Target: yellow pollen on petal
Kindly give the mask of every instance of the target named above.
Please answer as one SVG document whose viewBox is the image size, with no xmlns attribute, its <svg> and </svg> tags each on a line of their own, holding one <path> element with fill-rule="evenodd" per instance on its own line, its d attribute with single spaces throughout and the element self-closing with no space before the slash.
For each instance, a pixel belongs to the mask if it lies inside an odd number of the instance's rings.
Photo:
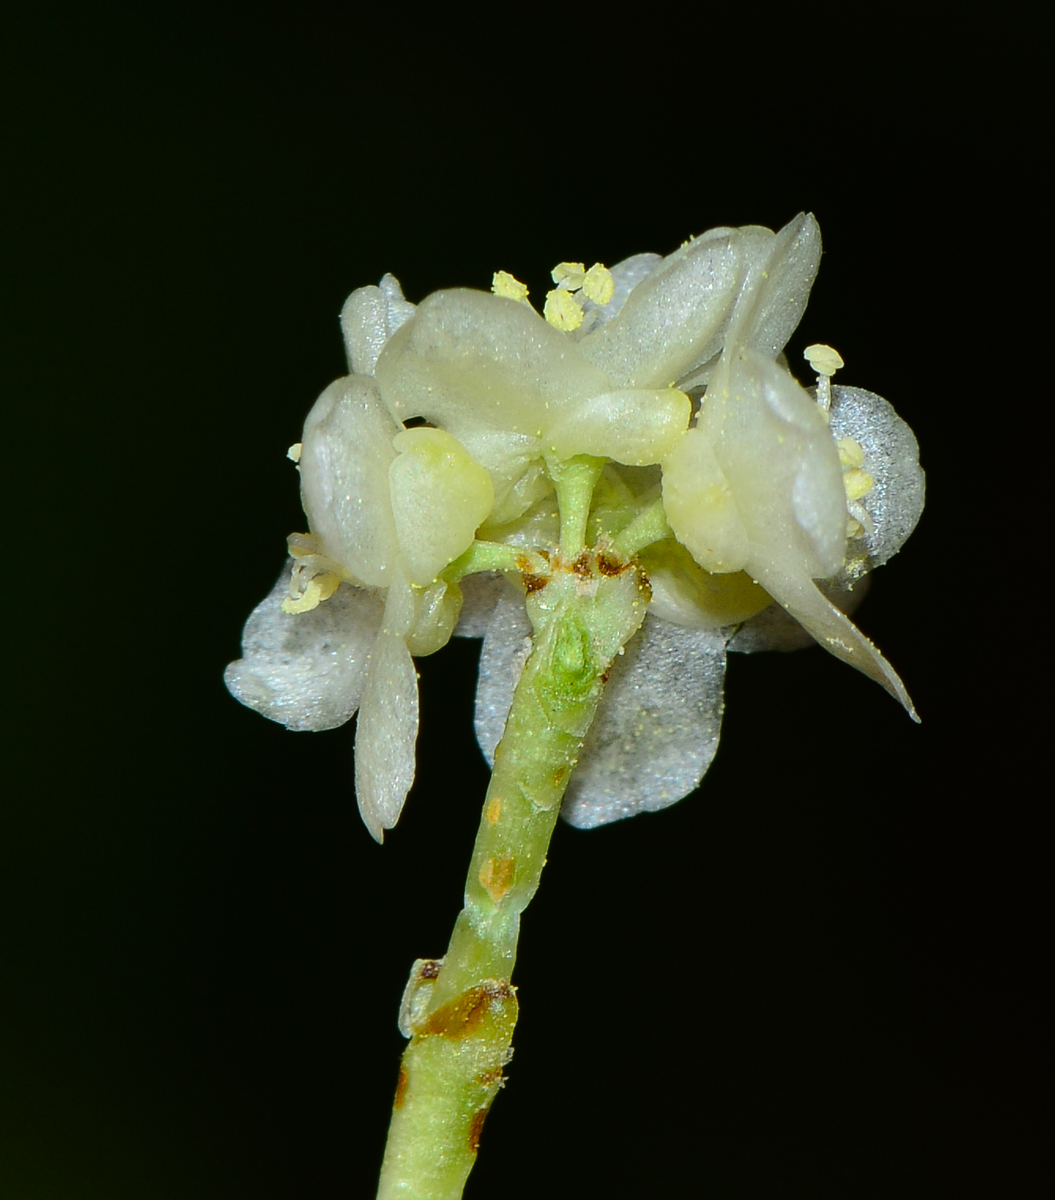
<svg viewBox="0 0 1055 1200">
<path fill-rule="evenodd" d="M 583 294 L 590 300 L 599 305 L 607 305 L 613 297 L 615 286 L 611 272 L 602 264 L 596 262 L 585 275 L 582 285 Z"/>
<path fill-rule="evenodd" d="M 302 443 L 298 442 L 290 446 L 287 451 L 287 458 L 288 458 L 295 463 L 299 463 L 302 451 Z"/>
<path fill-rule="evenodd" d="M 498 271 L 493 275 L 492 286 L 491 290 L 495 295 L 526 303 L 529 293 L 528 287 L 506 271 Z"/>
<path fill-rule="evenodd" d="M 570 332 L 579 328 L 582 324 L 584 316 L 582 309 L 570 292 L 559 288 L 550 291 L 547 295 L 543 314 L 547 322 L 562 331 Z"/>
<path fill-rule="evenodd" d="M 869 473 L 857 467 L 845 470 L 843 478 L 847 501 L 854 501 L 863 497 L 874 487 L 875 481 Z"/>
</svg>

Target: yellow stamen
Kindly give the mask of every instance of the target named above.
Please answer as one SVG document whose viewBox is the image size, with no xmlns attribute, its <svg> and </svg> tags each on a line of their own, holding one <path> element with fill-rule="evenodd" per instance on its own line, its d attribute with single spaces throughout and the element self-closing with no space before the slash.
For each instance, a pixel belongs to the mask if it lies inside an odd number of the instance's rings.
<svg viewBox="0 0 1055 1200">
<path fill-rule="evenodd" d="M 583 321 L 583 311 L 571 293 L 558 288 L 550 291 L 547 295 L 543 316 L 550 324 L 563 331 L 570 332 L 579 328 Z"/>
<path fill-rule="evenodd" d="M 506 271 L 498 271 L 493 276 L 491 291 L 498 296 L 526 303 L 529 293 L 528 287 Z"/>
<path fill-rule="evenodd" d="M 607 305 L 614 294 L 614 280 L 611 273 L 603 264 L 595 263 L 585 275 L 582 285 L 583 294 L 590 300 L 599 305 Z"/>
</svg>

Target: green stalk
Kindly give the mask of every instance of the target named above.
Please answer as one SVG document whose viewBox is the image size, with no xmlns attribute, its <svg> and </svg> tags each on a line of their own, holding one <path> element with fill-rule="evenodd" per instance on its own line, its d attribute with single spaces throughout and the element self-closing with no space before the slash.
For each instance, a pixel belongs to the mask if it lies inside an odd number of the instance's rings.
<svg viewBox="0 0 1055 1200">
<path fill-rule="evenodd" d="M 579 550 L 594 479 L 592 464 L 582 462 L 558 486 L 563 534 L 570 529 L 570 545 L 552 554 L 548 576 L 526 575 L 527 609 L 535 634 L 496 756 L 467 880 L 464 904 L 442 964 L 422 963 L 408 988 L 407 1018 L 412 1037 L 403 1057 L 377 1200 L 458 1200 L 475 1159 L 484 1119 L 503 1080 L 502 1071 L 510 1056 L 518 1003 L 511 983 L 521 915 L 535 893 L 565 789 L 601 697 L 608 668 L 643 621 L 649 595 L 647 580 L 637 567 L 606 552 Z"/>
</svg>

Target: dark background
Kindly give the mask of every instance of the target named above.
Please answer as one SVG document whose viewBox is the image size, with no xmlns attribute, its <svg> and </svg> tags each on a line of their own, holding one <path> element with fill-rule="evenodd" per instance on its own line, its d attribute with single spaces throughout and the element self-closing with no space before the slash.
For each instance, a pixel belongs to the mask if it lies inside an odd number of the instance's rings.
<svg viewBox="0 0 1055 1200">
<path fill-rule="evenodd" d="M 11 42 L 13 149 L 7 427 L 10 791 L 1 816 L 0 1195 L 6 1200 L 226 1200 L 373 1195 L 401 1043 L 394 1017 L 411 960 L 442 953 L 456 911 L 487 775 L 470 727 L 477 643 L 458 642 L 419 664 L 423 705 L 417 780 L 398 829 L 378 848 L 359 822 L 351 784 L 353 730 L 294 736 L 235 704 L 220 682 L 247 613 L 274 583 L 289 531 L 303 528 L 294 471 L 284 457 L 318 391 L 345 369 L 337 316 L 346 293 L 392 270 L 415 302 L 442 285 L 486 286 L 501 267 L 544 293 L 548 268 L 561 259 L 612 262 L 719 224 L 783 224 L 802 208 L 817 213 L 827 248 L 811 306 L 789 349 L 793 365 L 811 340 L 834 343 L 849 364 L 840 379 L 885 394 L 918 434 L 930 492 L 920 531 L 875 581 L 858 621 L 901 673 L 924 720 L 918 729 L 878 687 L 821 652 L 732 658 L 721 750 L 700 792 L 664 813 L 585 834 L 560 826 L 522 941 L 516 1058 L 489 1122 L 467 1196 L 929 1197 L 1003 1193 L 1031 1134 L 1001 1132 L 1006 1094 L 981 1078 L 1008 1057 L 991 985 L 1013 969 L 1006 884 L 1013 845 L 1033 840 L 1033 811 L 1014 784 L 1015 736 L 997 695 L 1008 625 L 1002 463 L 1023 459 L 1022 429 L 989 418 L 999 271 L 1013 251 L 1005 198 L 978 157 L 976 116 L 986 106 L 971 64 L 928 44 L 874 72 L 847 47 L 831 58 L 789 28 L 757 40 L 683 29 L 608 28 L 603 43 L 562 33 L 533 59 L 456 19 L 413 31 L 230 10 L 132 23 L 41 9 L 37 26 Z"/>
</svg>

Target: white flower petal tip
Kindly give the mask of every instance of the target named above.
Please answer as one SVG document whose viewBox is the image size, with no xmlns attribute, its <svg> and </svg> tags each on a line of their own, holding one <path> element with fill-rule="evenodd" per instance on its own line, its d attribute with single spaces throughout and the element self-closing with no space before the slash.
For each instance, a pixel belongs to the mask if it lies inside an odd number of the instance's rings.
<svg viewBox="0 0 1055 1200">
<path fill-rule="evenodd" d="M 760 583 L 809 633 L 817 642 L 831 653 L 876 681 L 901 703 L 912 720 L 919 724 L 920 719 L 900 678 L 875 646 L 819 589 L 813 581 L 803 577 L 795 579 L 767 577 L 764 572 L 760 577 Z"/>
<path fill-rule="evenodd" d="M 384 831 L 396 825 L 414 778 L 415 768 L 415 747 L 418 729 L 418 697 L 417 676 L 409 650 L 401 637 L 382 632 L 374 644 L 358 719 L 355 744 L 355 788 L 360 812 L 369 832 L 379 843 L 383 841 Z"/>
<path fill-rule="evenodd" d="M 357 289 L 346 300 L 340 318 L 350 372 L 357 375 L 373 375 L 378 356 L 386 342 L 414 312 L 415 306 L 404 299 L 399 281 L 387 273 L 377 287 L 370 286 Z"/>
<path fill-rule="evenodd" d="M 288 597 L 290 576 L 294 563 L 291 559 L 271 593 L 254 609 L 245 626 L 242 642 L 243 657 L 227 666 L 224 683 L 236 700 L 294 731 L 318 731 L 337 727 L 349 720 L 359 706 L 365 684 L 370 651 L 382 619 L 383 603 L 376 594 L 343 584 L 326 602 L 309 612 L 291 615 L 282 610 L 282 603 Z"/>
</svg>

